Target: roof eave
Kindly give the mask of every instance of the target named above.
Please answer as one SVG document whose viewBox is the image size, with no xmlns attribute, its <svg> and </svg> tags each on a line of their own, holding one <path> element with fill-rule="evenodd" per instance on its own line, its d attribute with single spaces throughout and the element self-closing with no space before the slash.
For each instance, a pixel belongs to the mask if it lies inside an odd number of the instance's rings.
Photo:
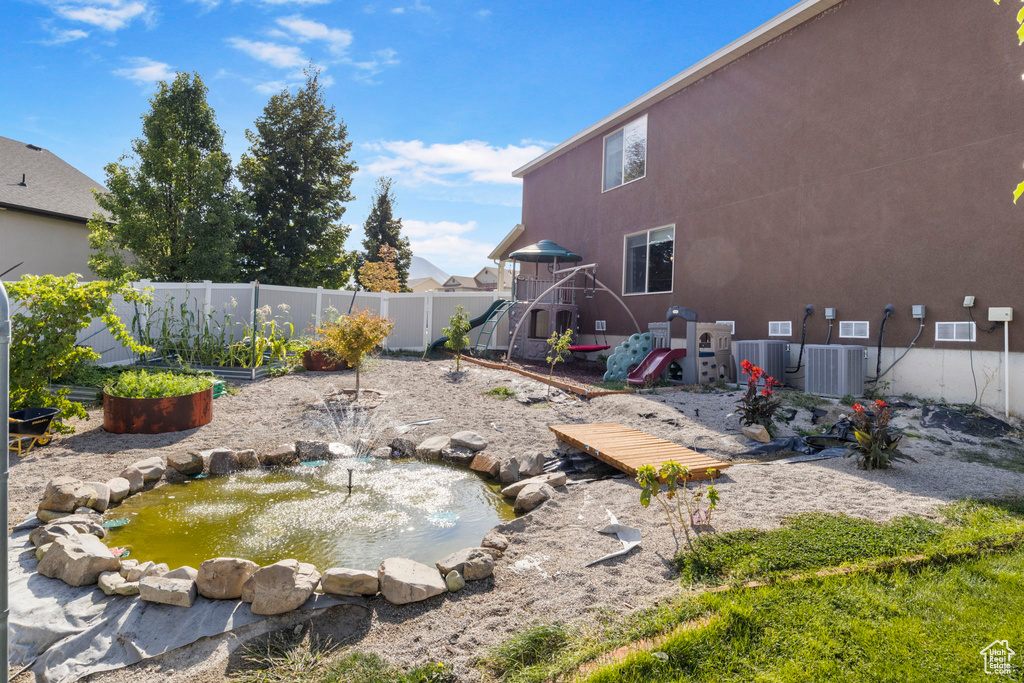
<svg viewBox="0 0 1024 683">
<path fill-rule="evenodd" d="M 513 172 L 513 177 L 520 178 L 564 153 L 595 137 L 605 129 L 623 123 L 643 110 L 675 94 L 695 82 L 705 77 L 764 45 L 784 33 L 807 21 L 845 0 L 803 0 L 797 4 L 759 27 L 719 50 L 613 113 L 549 150 Z"/>
<path fill-rule="evenodd" d="M 55 218 L 86 224 L 91 220 L 91 217 L 84 217 L 56 212 L 4 202 L 0 202 L 0 209 L 3 209 L 47 217 Z"/>
</svg>

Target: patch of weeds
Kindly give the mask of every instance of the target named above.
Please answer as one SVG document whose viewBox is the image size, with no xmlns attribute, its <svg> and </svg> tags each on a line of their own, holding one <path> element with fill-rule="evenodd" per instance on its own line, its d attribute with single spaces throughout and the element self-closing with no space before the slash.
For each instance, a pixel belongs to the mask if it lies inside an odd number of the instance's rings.
<svg viewBox="0 0 1024 683">
<path fill-rule="evenodd" d="M 271 634 L 268 638 L 257 644 L 245 645 L 241 655 L 245 667 L 228 678 L 235 683 L 283 683 L 287 682 L 308 683 L 316 683 L 320 680 L 319 671 L 321 665 L 330 653 L 331 645 L 317 642 L 304 641 L 301 635 L 295 635 L 290 630 Z"/>
<path fill-rule="evenodd" d="M 797 435 L 804 437 L 815 435 L 818 435 L 822 433 L 821 429 L 817 428 L 812 429 L 794 428 Z"/>
<path fill-rule="evenodd" d="M 781 398 L 785 404 L 812 411 L 831 402 L 826 399 L 815 395 L 793 390 L 781 392 Z"/>
<path fill-rule="evenodd" d="M 316 683 L 456 683 L 457 679 L 449 667 L 442 662 L 421 665 L 407 671 L 387 663 L 377 655 L 353 652 L 331 662 Z"/>
<path fill-rule="evenodd" d="M 543 665 L 556 659 L 563 649 L 573 638 L 574 632 L 564 624 L 555 623 L 551 624 L 537 624 L 524 629 L 492 651 L 482 663 L 502 682 L 519 683 L 523 681 L 546 680 L 549 672 Z"/>
<path fill-rule="evenodd" d="M 632 388 L 629 384 L 623 380 L 612 380 L 610 381 L 603 381 L 595 384 L 594 386 L 607 391 L 622 391 Z"/>
<path fill-rule="evenodd" d="M 510 399 L 516 397 L 516 392 L 507 386 L 497 386 L 483 393 L 482 395 L 500 399 Z"/>
<path fill-rule="evenodd" d="M 967 462 L 984 464 L 1015 472 L 1024 473 L 1024 444 L 1003 442 L 991 442 L 987 449 L 975 448 L 960 448 L 955 451 L 955 458 Z"/>
<path fill-rule="evenodd" d="M 853 396 L 848 394 L 843 396 L 840 400 L 840 404 L 847 406 L 851 406 L 857 403 L 857 399 Z"/>
</svg>

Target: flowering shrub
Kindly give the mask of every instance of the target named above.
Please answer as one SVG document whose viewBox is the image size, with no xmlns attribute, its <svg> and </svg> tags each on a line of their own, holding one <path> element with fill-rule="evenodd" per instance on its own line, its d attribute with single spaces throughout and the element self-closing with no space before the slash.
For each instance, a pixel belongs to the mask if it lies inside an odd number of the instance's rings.
<svg viewBox="0 0 1024 683">
<path fill-rule="evenodd" d="M 858 468 L 867 470 L 885 469 L 891 466 L 893 460 L 900 459 L 915 460 L 902 452 L 897 448 L 903 436 L 890 432 L 891 408 L 882 400 L 875 400 L 874 405 L 875 411 L 868 411 L 860 402 L 853 406 L 854 431 L 857 441 L 847 453 L 847 457 L 856 456 Z"/>
<path fill-rule="evenodd" d="M 747 389 L 737 406 L 741 424 L 746 425 L 762 425 L 774 438 L 776 431 L 776 426 L 773 419 L 775 413 L 781 405 L 781 401 L 774 396 L 774 388 L 782 385 L 772 377 L 766 375 L 765 370 L 744 359 L 741 363 L 742 370 L 748 374 Z M 759 382 L 764 379 L 764 387 L 759 389 Z"/>
</svg>

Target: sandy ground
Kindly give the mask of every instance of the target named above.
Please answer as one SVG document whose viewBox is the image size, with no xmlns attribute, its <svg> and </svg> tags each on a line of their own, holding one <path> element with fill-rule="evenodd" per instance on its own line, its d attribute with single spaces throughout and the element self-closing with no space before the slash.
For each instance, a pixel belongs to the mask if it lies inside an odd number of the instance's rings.
<svg viewBox="0 0 1024 683">
<path fill-rule="evenodd" d="M 956 459 L 949 455 L 957 448 L 927 438 L 952 439 L 948 434 L 932 434 L 916 425 L 919 409 L 902 410 L 896 422 L 926 438 L 905 440 L 906 450 L 920 461 L 887 471 L 863 472 L 845 458 L 794 464 L 754 462 L 740 454 L 753 445 L 741 436 L 732 411 L 739 392 L 621 395 L 530 406 L 480 395 L 500 384 L 523 392 L 543 390 L 537 383 L 512 373 L 470 366 L 457 378 L 450 375 L 451 363 L 388 358 L 375 360 L 363 377 L 363 386 L 388 393 L 368 431 L 388 437 L 396 424 L 440 416 L 444 421 L 413 430 L 416 439 L 471 428 L 489 439 L 488 451 L 515 452 L 534 449 L 552 452 L 556 445 L 548 424 L 615 421 L 702 450 L 733 464 L 719 481 L 723 507 L 713 524 L 718 531 L 747 527 L 773 527 L 788 515 L 811 510 L 840 511 L 880 521 L 907 514 L 935 515 L 938 504 L 967 497 L 991 497 L 1024 493 L 1024 474 Z M 498 564 L 493 578 L 469 584 L 465 591 L 398 608 L 376 598 L 364 617 L 356 609 L 314 617 L 310 628 L 403 665 L 439 659 L 453 664 L 463 680 L 481 680 L 472 662 L 519 627 L 538 621 L 590 619 L 633 611 L 678 591 L 667 562 L 678 547 L 660 510 L 639 506 L 637 485 L 625 478 L 572 484 L 546 505 L 504 527 L 513 544 Z M 202 428 L 178 435 L 120 436 L 102 432 L 98 410 L 72 435 L 12 465 L 11 495 L 12 519 L 32 514 L 46 481 L 59 473 L 103 481 L 141 457 L 220 446 L 264 448 L 299 438 L 336 438 L 339 427 L 308 406 L 333 389 L 354 387 L 353 372 L 334 374 L 299 374 L 247 384 L 238 394 L 216 399 L 214 422 Z M 220 681 L 237 663 L 237 639 L 228 634 L 119 671 L 91 677 L 96 681 Z M 584 563 L 618 548 L 617 540 L 595 533 L 611 509 L 622 523 L 640 527 L 645 537 L 642 546 L 627 556 L 585 569 Z M 801 408 L 791 427 L 809 426 L 811 414 Z M 977 441 L 963 437 L 970 448 L 983 448 Z"/>
</svg>

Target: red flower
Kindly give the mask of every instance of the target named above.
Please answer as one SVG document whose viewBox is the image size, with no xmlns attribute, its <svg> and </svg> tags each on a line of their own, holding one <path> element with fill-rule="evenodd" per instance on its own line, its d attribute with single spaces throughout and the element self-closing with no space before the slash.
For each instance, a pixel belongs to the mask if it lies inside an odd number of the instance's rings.
<svg viewBox="0 0 1024 683">
<path fill-rule="evenodd" d="M 852 406 L 853 410 L 859 413 L 863 413 L 865 411 L 865 407 L 858 403 Z"/>
<path fill-rule="evenodd" d="M 876 400 L 875 403 L 878 408 L 881 409 L 888 407 L 888 404 L 883 400 Z"/>
<path fill-rule="evenodd" d="M 763 396 L 767 397 L 771 396 L 773 392 L 770 389 L 766 388 L 761 392 Z"/>
<path fill-rule="evenodd" d="M 752 368 L 752 363 L 748 360 L 743 360 L 741 363 L 741 367 L 746 373 L 750 373 Z"/>
</svg>

